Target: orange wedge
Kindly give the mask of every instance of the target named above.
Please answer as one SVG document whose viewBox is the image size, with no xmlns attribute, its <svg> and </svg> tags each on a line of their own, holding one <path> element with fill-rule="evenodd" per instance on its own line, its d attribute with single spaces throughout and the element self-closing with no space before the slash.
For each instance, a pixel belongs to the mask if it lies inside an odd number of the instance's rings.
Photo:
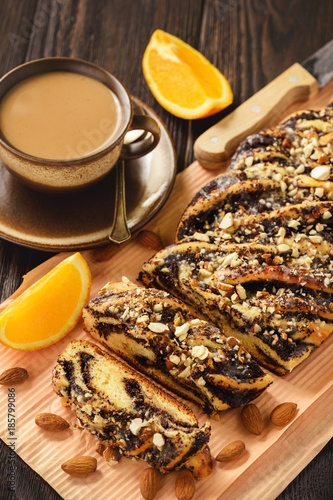
<svg viewBox="0 0 333 500">
<path fill-rule="evenodd" d="M 89 297 L 91 282 L 91 274 L 87 263 L 80 253 L 76 253 L 64 260 L 21 294 L 8 306 L 0 313 L 0 342 L 9 347 L 14 349 L 27 351 L 41 349 L 58 341 L 66 335 L 76 324 L 81 316 L 82 310 Z"/>
<path fill-rule="evenodd" d="M 145 50 L 142 63 L 143 73 L 149 87 L 156 100 L 168 111 L 178 117 L 186 119 L 199 119 L 217 113 L 232 103 L 233 95 L 230 85 L 222 73 L 199 52 L 189 45 L 178 38 L 161 30 L 156 30 L 153 34 L 148 45 Z"/>
</svg>

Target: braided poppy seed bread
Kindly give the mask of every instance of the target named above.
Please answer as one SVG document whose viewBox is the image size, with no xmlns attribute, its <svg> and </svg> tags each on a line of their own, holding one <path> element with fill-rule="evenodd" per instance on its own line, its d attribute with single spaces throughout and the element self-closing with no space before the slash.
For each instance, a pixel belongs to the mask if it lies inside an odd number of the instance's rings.
<svg viewBox="0 0 333 500">
<path fill-rule="evenodd" d="M 220 175 L 201 189 L 186 208 L 177 229 L 176 242 L 187 238 L 200 239 L 202 234 L 208 235 L 211 242 L 226 243 L 232 239 L 232 223 L 249 215 L 254 217 L 272 212 L 282 208 L 307 202 L 314 203 L 333 200 L 333 171 L 332 167 L 333 149 L 333 108 L 329 107 L 320 111 L 301 111 L 290 116 L 278 127 L 265 130 L 248 138 L 241 144 L 233 157 L 229 171 Z M 246 224 L 246 220 L 242 220 L 239 224 Z M 239 242 L 235 234 L 234 241 Z"/>
<path fill-rule="evenodd" d="M 193 305 L 227 335 L 234 336 L 239 339 L 243 347 L 262 365 L 279 375 L 289 372 L 308 357 L 315 347 L 319 345 L 332 331 L 333 310 L 331 304 L 332 285 L 326 285 L 324 280 L 331 280 L 332 271 L 323 273 L 320 269 L 309 269 L 303 266 L 290 266 L 292 258 L 288 259 L 273 246 L 263 245 L 217 245 L 204 242 L 187 241 L 172 245 L 159 252 L 142 267 L 141 280 L 147 286 L 153 286 L 168 290 L 189 304 Z"/>
<path fill-rule="evenodd" d="M 211 414 L 230 408 L 242 406 L 259 396 L 272 382 L 271 376 L 266 374 L 242 347 L 234 337 L 226 337 L 219 329 L 200 319 L 182 302 L 164 291 L 151 288 L 147 289 L 124 280 L 119 283 L 109 283 L 101 290 L 98 296 L 90 300 L 83 310 L 84 328 L 89 334 L 128 362 L 139 371 L 152 377 L 165 387 L 198 404 Z"/>
<path fill-rule="evenodd" d="M 333 330 L 333 258 L 333 108 L 329 107 L 319 111 L 303 111 L 293 114 L 277 127 L 268 129 L 250 137 L 241 144 L 233 157 L 229 171 L 220 175 L 201 189 L 186 208 L 177 228 L 176 244 L 159 252 L 144 265 L 140 278 L 145 285 L 163 288 L 195 307 L 228 335 L 234 335 L 259 363 L 278 374 L 285 374 L 302 362 Z"/>
<path fill-rule="evenodd" d="M 192 410 L 175 399 L 151 381 L 92 343 L 84 340 L 75 340 L 70 342 L 65 350 L 58 358 L 58 362 L 53 371 L 53 391 L 66 400 L 66 404 L 71 406 L 83 427 L 105 445 L 120 454 L 133 459 L 143 459 L 163 473 L 184 467 L 189 468 L 197 478 L 204 477 L 212 472 L 212 462 L 207 444 L 210 437 L 210 426 L 208 422 L 200 428 Z"/>
</svg>

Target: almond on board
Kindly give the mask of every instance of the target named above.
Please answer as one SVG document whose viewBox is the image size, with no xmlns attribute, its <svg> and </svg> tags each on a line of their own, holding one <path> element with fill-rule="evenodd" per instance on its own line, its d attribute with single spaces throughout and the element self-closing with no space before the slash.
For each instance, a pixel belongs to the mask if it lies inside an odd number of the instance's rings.
<svg viewBox="0 0 333 500">
<path fill-rule="evenodd" d="M 75 477 L 86 477 L 96 471 L 97 466 L 97 462 L 96 458 L 89 456 L 77 456 L 79 457 L 74 457 L 68 460 L 61 465 L 62 470 L 68 474 Z"/>
<path fill-rule="evenodd" d="M 162 250 L 163 248 L 163 244 L 159 236 L 155 233 L 151 231 L 147 230 L 141 230 L 138 234 L 137 236 L 137 240 L 143 245 L 150 249 L 157 250 Z"/>
<path fill-rule="evenodd" d="M 241 415 L 241 420 L 245 428 L 251 433 L 258 436 L 262 433 L 263 427 L 263 421 L 261 413 L 258 407 L 255 404 L 251 403 L 246 405 L 242 408 Z"/>
<path fill-rule="evenodd" d="M 1 373 L 0 376 L 0 385 L 14 385 L 22 382 L 29 377 L 28 371 L 26 369 L 19 367 L 14 367 L 9 369 L 8 369 Z"/>
<path fill-rule="evenodd" d="M 35 418 L 35 423 L 40 427 L 48 431 L 55 432 L 62 431 L 69 428 L 69 423 L 65 419 L 58 415 L 51 413 L 39 413 Z"/>
<path fill-rule="evenodd" d="M 243 441 L 239 440 L 234 440 L 236 441 L 231 442 L 224 447 L 218 454 L 215 459 L 220 462 L 223 462 L 232 460 L 240 456 L 245 450 L 245 444 Z"/>
<path fill-rule="evenodd" d="M 287 425 L 294 417 L 296 413 L 297 409 L 297 404 L 290 402 L 286 402 L 281 404 L 280 404 L 273 409 L 270 416 L 270 420 L 274 425 L 281 426 Z"/>
<path fill-rule="evenodd" d="M 195 480 L 191 472 L 187 469 L 182 469 L 179 473 L 176 479 L 175 486 L 175 492 L 177 500 L 191 500 L 194 495 L 195 491 Z"/>
<path fill-rule="evenodd" d="M 140 490 L 142 497 L 146 500 L 153 500 L 155 497 L 159 489 L 161 476 L 158 470 L 150 467 L 145 469 L 144 469 L 141 475 L 140 480 Z"/>
</svg>

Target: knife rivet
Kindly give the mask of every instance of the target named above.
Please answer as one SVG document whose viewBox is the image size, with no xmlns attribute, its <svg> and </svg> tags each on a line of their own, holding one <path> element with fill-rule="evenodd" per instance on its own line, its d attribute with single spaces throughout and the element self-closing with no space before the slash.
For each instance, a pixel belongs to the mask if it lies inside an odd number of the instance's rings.
<svg viewBox="0 0 333 500">
<path fill-rule="evenodd" d="M 299 78 L 296 76 L 291 76 L 289 79 L 290 82 L 298 82 Z"/>
<path fill-rule="evenodd" d="M 219 142 L 219 138 L 215 136 L 213 136 L 210 138 L 210 142 L 213 143 L 217 143 Z"/>
<path fill-rule="evenodd" d="M 261 107 L 257 105 L 254 106 L 253 105 L 251 109 L 252 111 L 257 113 L 261 111 Z"/>
</svg>

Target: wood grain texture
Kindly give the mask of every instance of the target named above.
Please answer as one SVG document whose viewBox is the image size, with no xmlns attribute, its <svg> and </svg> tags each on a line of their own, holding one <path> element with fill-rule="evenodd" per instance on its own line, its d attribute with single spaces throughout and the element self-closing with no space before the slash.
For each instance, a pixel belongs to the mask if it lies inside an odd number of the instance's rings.
<svg viewBox="0 0 333 500">
<path fill-rule="evenodd" d="M 333 15 L 333 4 L 323 1 L 316 4 L 310 1 L 256 0 L 247 1 L 237 0 L 207 0 L 205 4 L 199 49 L 227 76 L 234 92 L 234 103 L 226 110 L 212 117 L 193 122 L 191 138 L 188 146 L 193 149 L 194 141 L 206 130 L 225 116 L 233 109 L 246 100 L 294 63 L 300 63 L 332 38 L 332 30 L 326 18 Z"/>
<path fill-rule="evenodd" d="M 171 134 L 177 153 L 179 172 L 194 160 L 193 145 L 198 136 L 295 62 L 301 62 L 333 37 L 333 2 L 329 0 L 231 0 L 121 0 L 1 0 L 0 31 L 0 76 L 26 60 L 55 55 L 80 57 L 101 64 L 122 80 L 131 93 L 151 106 L 163 120 Z M 226 75 L 234 91 L 234 104 L 222 113 L 206 119 L 190 122 L 176 118 L 163 110 L 150 93 L 141 71 L 141 59 L 152 32 L 159 27 L 181 38 L 198 49 Z M 278 500 L 327 500 L 333 497 L 333 442 L 331 441 L 278 498 Z M 14 493 L 8 490 L 9 449 L 0 441 L 0 499 L 11 500 L 60 500 L 59 496 L 17 456 L 16 484 Z M 4 240 L 0 242 L 0 297 L 2 301 L 18 287 L 25 273 L 50 257 L 50 254 L 20 247 Z"/>
</svg>

